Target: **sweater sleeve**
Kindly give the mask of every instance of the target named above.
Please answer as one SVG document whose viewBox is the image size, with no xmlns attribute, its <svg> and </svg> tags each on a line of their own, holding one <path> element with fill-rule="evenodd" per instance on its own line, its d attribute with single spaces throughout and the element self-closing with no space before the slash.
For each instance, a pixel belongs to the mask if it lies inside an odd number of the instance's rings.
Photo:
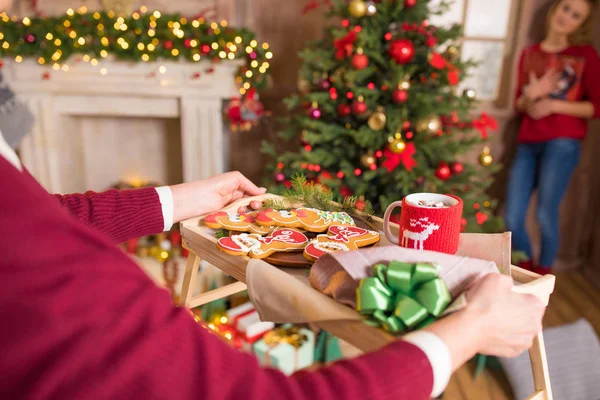
<svg viewBox="0 0 600 400">
<path fill-rule="evenodd" d="M 53 195 L 66 210 L 77 220 L 104 233 L 115 243 L 120 243 L 130 239 L 156 233 L 162 232 L 165 225 L 160 199 L 155 188 L 149 187 L 140 189 L 126 190 L 119 190 L 113 189 L 100 193 L 89 191 L 82 194 Z"/>
<path fill-rule="evenodd" d="M 584 97 L 587 101 L 591 102 L 594 108 L 594 113 L 592 118 L 600 118 L 600 59 L 595 49 L 591 46 L 587 46 L 586 64 L 584 68 L 582 80 L 584 93 Z"/>
<path fill-rule="evenodd" d="M 0 157 L 0 218 L 0 243 L 3 253 L 0 263 L 0 290 L 3 294 L 0 311 L 3 323 L 11 329 L 0 329 L 0 370 L 4 371 L 0 386 L 0 398 L 60 398 L 179 399 L 246 400 L 357 399 L 428 399 L 433 387 L 433 372 L 425 353 L 412 343 L 398 341 L 378 351 L 313 372 L 287 377 L 277 371 L 260 367 L 254 356 L 237 352 L 194 322 L 187 310 L 173 306 L 166 291 L 157 287 L 130 259 L 112 245 L 104 236 L 71 218 L 39 188 L 31 183 Z"/>
</svg>

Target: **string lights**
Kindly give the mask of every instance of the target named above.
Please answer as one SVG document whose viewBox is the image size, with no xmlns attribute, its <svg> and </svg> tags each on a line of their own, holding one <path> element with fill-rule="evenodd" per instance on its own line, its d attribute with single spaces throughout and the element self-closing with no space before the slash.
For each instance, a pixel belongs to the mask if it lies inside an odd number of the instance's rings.
<svg viewBox="0 0 600 400">
<path fill-rule="evenodd" d="M 158 10 L 150 11 L 144 6 L 129 16 L 118 16 L 113 12 L 88 12 L 86 6 L 77 9 L 69 8 L 64 15 L 53 17 L 37 17 L 11 18 L 5 13 L 0 13 L 0 57 L 13 58 L 17 63 L 29 58 L 56 70 L 69 71 L 67 62 L 72 55 L 80 56 L 82 60 L 100 68 L 99 72 L 105 76 L 108 72 L 99 61 L 110 56 L 117 60 L 141 62 L 184 59 L 195 62 L 203 60 L 243 60 L 235 79 L 242 95 L 252 88 L 261 89 L 267 85 L 267 75 L 273 55 L 267 43 L 259 43 L 248 30 L 229 27 L 227 21 L 207 22 L 203 18 L 189 19 L 173 14 L 163 14 Z"/>
</svg>

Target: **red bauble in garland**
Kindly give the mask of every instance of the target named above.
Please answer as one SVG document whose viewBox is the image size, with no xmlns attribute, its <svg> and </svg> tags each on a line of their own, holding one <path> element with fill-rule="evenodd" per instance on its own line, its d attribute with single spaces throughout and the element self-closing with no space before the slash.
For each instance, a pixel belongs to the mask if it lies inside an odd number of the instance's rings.
<svg viewBox="0 0 600 400">
<path fill-rule="evenodd" d="M 360 98 L 358 99 L 353 101 L 352 106 L 352 111 L 354 115 L 361 115 L 367 112 L 368 109 L 366 103 Z"/>
<path fill-rule="evenodd" d="M 341 117 L 345 117 L 349 116 L 352 112 L 352 109 L 349 104 L 345 103 L 342 103 L 338 105 L 337 110 L 339 116 Z"/>
<path fill-rule="evenodd" d="M 440 163 L 437 169 L 435 174 L 437 178 L 441 180 L 446 181 L 450 178 L 451 174 L 451 171 L 449 167 L 446 163 Z"/>
<path fill-rule="evenodd" d="M 406 102 L 408 98 L 408 91 L 397 88 L 392 93 L 392 99 L 394 103 L 399 104 Z"/>
<path fill-rule="evenodd" d="M 172 49 L 173 47 L 173 42 L 170 40 L 166 40 L 164 43 L 164 48 L 168 50 Z"/>
<path fill-rule="evenodd" d="M 405 8 L 410 8 L 415 6 L 417 2 L 417 0 L 405 0 L 404 4 Z"/>
<path fill-rule="evenodd" d="M 462 173 L 464 169 L 464 165 L 462 163 L 458 162 L 454 162 L 451 166 L 451 170 L 453 172 L 451 173 L 458 174 Z"/>
<path fill-rule="evenodd" d="M 188 39 L 185 39 L 183 43 L 184 45 L 184 47 L 189 48 L 191 47 L 191 39 L 187 38 Z"/>
<path fill-rule="evenodd" d="M 434 36 L 429 36 L 426 41 L 427 46 L 429 47 L 433 47 L 438 43 L 438 39 Z"/>
<path fill-rule="evenodd" d="M 405 39 L 399 39 L 392 42 L 389 49 L 389 55 L 399 64 L 406 64 L 410 62 L 413 58 L 415 54 L 415 50 L 414 45 L 411 40 Z"/>
<path fill-rule="evenodd" d="M 354 54 L 351 60 L 351 64 L 353 68 L 357 70 L 361 70 L 367 68 L 369 64 L 369 60 L 367 56 L 366 55 L 361 53 L 356 53 L 358 54 Z"/>
</svg>

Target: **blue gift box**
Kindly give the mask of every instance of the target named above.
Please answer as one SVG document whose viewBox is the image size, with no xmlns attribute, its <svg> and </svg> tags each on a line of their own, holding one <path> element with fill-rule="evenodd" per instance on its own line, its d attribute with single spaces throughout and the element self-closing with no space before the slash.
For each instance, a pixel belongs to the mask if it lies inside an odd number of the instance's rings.
<svg viewBox="0 0 600 400">
<path fill-rule="evenodd" d="M 253 344 L 253 350 L 261 365 L 271 367 L 277 369 L 287 375 L 291 375 L 296 371 L 308 367 L 314 363 L 315 335 L 310 329 L 298 329 L 298 334 L 303 337 L 302 344 L 298 347 L 293 345 L 283 340 L 273 343 L 267 343 L 270 342 L 268 337 L 262 339 Z M 283 329 L 289 329 L 292 325 L 284 325 Z"/>
</svg>

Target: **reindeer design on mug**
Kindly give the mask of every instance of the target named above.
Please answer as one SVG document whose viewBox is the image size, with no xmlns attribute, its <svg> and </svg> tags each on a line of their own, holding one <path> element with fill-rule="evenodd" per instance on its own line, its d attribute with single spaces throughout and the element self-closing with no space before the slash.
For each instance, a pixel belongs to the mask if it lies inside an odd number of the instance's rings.
<svg viewBox="0 0 600 400">
<path fill-rule="evenodd" d="M 401 245 L 403 247 L 408 247 L 409 240 L 413 240 L 414 245 L 414 249 L 424 250 L 424 242 L 430 237 L 432 233 L 440 228 L 440 226 L 436 224 L 429 221 L 428 217 L 424 217 L 417 220 L 414 219 L 410 219 L 410 226 L 412 227 L 421 226 L 424 230 L 420 232 L 414 232 L 407 229 L 403 230 Z"/>
</svg>

